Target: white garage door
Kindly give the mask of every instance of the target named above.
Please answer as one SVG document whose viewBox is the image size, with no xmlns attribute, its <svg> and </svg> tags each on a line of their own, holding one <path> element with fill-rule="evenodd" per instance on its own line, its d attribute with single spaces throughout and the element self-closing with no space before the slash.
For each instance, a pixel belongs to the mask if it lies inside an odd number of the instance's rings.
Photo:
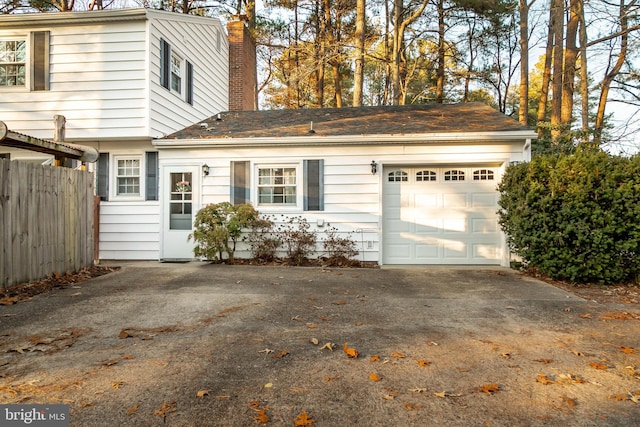
<svg viewBox="0 0 640 427">
<path fill-rule="evenodd" d="M 501 233 L 497 222 L 498 196 L 497 188 L 499 168 L 484 166 L 470 167 L 466 165 L 446 167 L 385 167 L 383 174 L 383 225 L 384 241 L 383 264 L 501 264 Z"/>
</svg>

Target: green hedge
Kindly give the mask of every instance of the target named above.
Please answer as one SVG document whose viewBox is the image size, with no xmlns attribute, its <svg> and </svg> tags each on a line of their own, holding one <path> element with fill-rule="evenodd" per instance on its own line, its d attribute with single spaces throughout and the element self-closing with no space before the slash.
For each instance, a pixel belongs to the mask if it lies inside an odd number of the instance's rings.
<svg viewBox="0 0 640 427">
<path fill-rule="evenodd" d="M 638 280 L 640 273 L 640 165 L 640 155 L 629 158 L 610 155 L 598 150 L 579 150 L 571 155 L 544 155 L 535 157 L 531 162 L 509 166 L 498 188 L 500 192 L 499 222 L 508 239 L 511 250 L 522 258 L 524 265 L 552 278 L 580 283 L 599 283 L 612 284 Z"/>
</svg>

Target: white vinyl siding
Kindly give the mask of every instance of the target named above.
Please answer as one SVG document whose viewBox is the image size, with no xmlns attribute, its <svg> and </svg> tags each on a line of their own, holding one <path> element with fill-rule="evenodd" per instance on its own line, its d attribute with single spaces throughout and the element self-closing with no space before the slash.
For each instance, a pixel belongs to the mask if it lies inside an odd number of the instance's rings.
<svg viewBox="0 0 640 427">
<path fill-rule="evenodd" d="M 228 110 L 228 44 L 222 26 L 211 18 L 193 17 L 189 20 L 174 19 L 170 20 L 162 18 L 150 21 L 150 34 L 149 47 L 150 61 L 149 65 L 150 77 L 150 99 L 151 119 L 150 123 L 151 133 L 155 135 L 168 134 L 219 112 Z M 174 90 L 169 91 L 160 85 L 160 38 L 166 41 L 174 52 L 181 58 L 181 93 Z M 187 89 L 186 62 L 191 65 L 193 81 L 190 95 Z M 223 35 L 219 50 L 214 41 L 219 33 Z"/>
<path fill-rule="evenodd" d="M 160 207 L 159 202 L 111 202 L 101 202 L 100 209 L 100 259 L 107 260 L 159 260 L 160 246 Z"/>
</svg>

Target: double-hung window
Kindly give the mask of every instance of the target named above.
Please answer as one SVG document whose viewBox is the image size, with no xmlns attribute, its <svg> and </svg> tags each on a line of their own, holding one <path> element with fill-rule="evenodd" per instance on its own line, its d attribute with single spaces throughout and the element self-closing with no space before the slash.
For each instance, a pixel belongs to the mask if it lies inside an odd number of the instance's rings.
<svg viewBox="0 0 640 427">
<path fill-rule="evenodd" d="M 179 94 L 182 92 L 182 86 L 181 69 L 182 59 L 172 52 L 171 57 L 171 63 L 170 67 L 171 71 L 171 89 Z"/>
<path fill-rule="evenodd" d="M 294 166 L 260 166 L 258 169 L 258 183 L 257 187 L 258 195 L 258 205 L 266 206 L 270 205 L 287 206 L 297 206 L 298 187 L 297 178 L 297 168 Z"/>
<path fill-rule="evenodd" d="M 139 157 L 116 157 L 116 196 L 127 197 L 136 197 L 140 196 L 140 182 L 141 160 Z"/>
<path fill-rule="evenodd" d="M 192 63 L 182 58 L 165 39 L 160 39 L 160 83 L 163 87 L 180 96 L 188 104 L 193 105 L 194 99 L 194 67 Z"/>
<path fill-rule="evenodd" d="M 27 41 L 24 39 L 15 39 L 13 40 L 0 40 L 0 87 L 26 86 L 27 55 Z"/>
</svg>

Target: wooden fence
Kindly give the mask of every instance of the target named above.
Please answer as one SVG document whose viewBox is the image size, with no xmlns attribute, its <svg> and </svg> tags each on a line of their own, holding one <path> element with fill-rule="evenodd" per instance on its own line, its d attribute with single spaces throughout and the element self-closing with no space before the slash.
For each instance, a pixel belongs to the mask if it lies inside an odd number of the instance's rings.
<svg viewBox="0 0 640 427">
<path fill-rule="evenodd" d="M 93 175 L 88 172 L 59 167 L 44 166 L 18 161 L 0 160 L 0 282 L 3 287 L 44 278 L 51 274 L 77 271 L 92 265 L 94 260 L 94 190 Z"/>
</svg>

